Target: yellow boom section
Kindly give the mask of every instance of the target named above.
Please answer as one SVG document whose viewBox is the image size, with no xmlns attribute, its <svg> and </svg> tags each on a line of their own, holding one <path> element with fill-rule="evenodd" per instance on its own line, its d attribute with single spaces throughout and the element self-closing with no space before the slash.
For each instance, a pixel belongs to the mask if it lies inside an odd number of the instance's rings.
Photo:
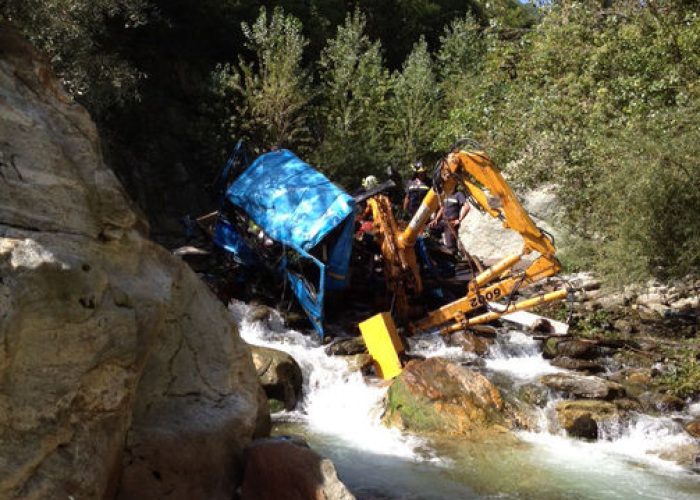
<svg viewBox="0 0 700 500">
<path fill-rule="evenodd" d="M 509 312 L 531 308 L 541 303 L 561 300 L 566 297 L 566 290 L 559 290 L 542 298 L 509 305 L 507 311 L 493 312 L 470 319 L 466 316 L 475 309 L 487 306 L 489 302 L 510 297 L 513 292 L 558 273 L 561 267 L 555 256 L 556 250 L 551 240 L 539 229 L 520 203 L 515 194 L 494 164 L 484 152 L 459 150 L 451 153 L 444 161 L 440 173 L 443 184 L 443 197 L 452 194 L 458 184 L 462 184 L 481 209 L 502 221 L 504 227 L 518 232 L 525 241 L 521 253 L 506 257 L 481 273 L 471 281 L 465 297 L 431 312 L 423 319 L 410 325 L 411 332 L 422 331 L 441 326 L 441 332 L 446 333 L 475 324 L 491 321 Z M 524 271 L 512 272 L 513 267 L 520 262 L 523 256 L 533 252 L 540 254 Z M 417 236 L 409 225 L 402 235 L 401 241 L 414 241 Z"/>
<path fill-rule="evenodd" d="M 445 161 L 445 167 L 451 175 L 457 178 L 456 182 L 461 182 L 480 206 L 484 210 L 494 217 L 502 219 L 504 227 L 518 232 L 524 239 L 524 246 L 523 253 L 536 251 L 549 258 L 553 258 L 556 251 L 552 243 L 535 224 L 520 203 L 515 194 L 491 160 L 483 151 L 458 151 L 450 154 Z M 490 197 L 478 186 L 483 186 L 489 190 Z M 449 183 L 445 183 L 445 191 L 451 187 Z M 451 191 L 445 194 L 449 195 L 453 192 L 454 186 Z"/>
<path fill-rule="evenodd" d="M 417 238 L 422 234 L 432 215 L 437 212 L 442 201 L 462 185 L 480 209 L 503 222 L 504 227 L 518 232 L 523 238 L 523 247 L 520 253 L 506 257 L 472 279 L 464 297 L 431 312 L 421 320 L 407 324 L 411 333 L 439 328 L 442 335 L 498 319 L 505 314 L 532 308 L 540 304 L 563 300 L 568 291 L 561 289 L 515 303 L 511 300 L 517 290 L 559 273 L 561 266 L 555 255 L 556 250 L 551 239 L 539 229 L 517 199 L 516 195 L 488 156 L 482 151 L 455 150 L 441 162 L 436 186 L 428 192 L 413 218 L 402 232 L 394 218 L 389 201 L 384 195 L 378 195 L 368 200 L 373 214 L 376 236 L 381 249 L 388 289 L 394 294 L 395 313 L 400 320 L 407 321 L 411 312 L 410 298 L 419 296 L 423 288 L 414 248 Z M 361 324 L 361 331 L 384 377 L 396 375 L 396 362 L 399 353 L 395 328 L 388 313 L 383 313 Z M 514 267 L 527 255 L 534 252 L 539 254 L 525 270 L 515 271 Z M 507 303 L 501 311 L 489 311 L 488 303 L 507 299 Z"/>
</svg>

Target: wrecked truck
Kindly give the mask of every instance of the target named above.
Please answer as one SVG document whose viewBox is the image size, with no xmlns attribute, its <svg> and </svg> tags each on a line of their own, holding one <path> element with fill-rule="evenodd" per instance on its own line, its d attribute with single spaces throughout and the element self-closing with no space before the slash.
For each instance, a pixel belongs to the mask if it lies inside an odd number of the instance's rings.
<svg viewBox="0 0 700 500">
<path fill-rule="evenodd" d="M 324 336 L 324 299 L 327 291 L 344 289 L 349 285 L 348 271 L 352 247 L 355 216 L 355 203 L 352 197 L 334 184 L 329 179 L 288 150 L 283 149 L 262 154 L 248 165 L 241 165 L 244 170 L 231 181 L 225 189 L 213 232 L 214 243 L 233 255 L 239 264 L 252 270 L 265 267 L 286 282 L 318 334 Z"/>
</svg>

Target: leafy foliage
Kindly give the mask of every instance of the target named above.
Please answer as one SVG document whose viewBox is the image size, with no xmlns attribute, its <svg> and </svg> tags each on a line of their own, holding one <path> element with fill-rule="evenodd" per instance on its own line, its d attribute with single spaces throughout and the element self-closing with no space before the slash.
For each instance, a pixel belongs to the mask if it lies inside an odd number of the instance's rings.
<svg viewBox="0 0 700 500">
<path fill-rule="evenodd" d="M 622 282 L 650 275 L 685 274 L 700 264 L 700 223 L 696 215 L 700 206 L 698 191 L 698 127 L 692 125 L 698 114 L 698 77 L 700 71 L 695 54 L 678 40 L 698 40 L 697 14 L 686 3 L 650 2 L 646 8 L 634 2 L 618 2 L 613 10 L 602 9 L 597 1 L 556 4 L 535 31 L 525 38 L 518 70 L 518 88 L 513 90 L 514 98 L 504 103 L 503 113 L 520 116 L 525 127 L 504 127 L 523 147 L 511 151 L 510 159 L 518 159 L 512 173 L 531 182 L 556 181 L 566 209 L 572 254 L 580 266 L 599 268 L 608 277 Z"/>
<path fill-rule="evenodd" d="M 401 72 L 396 72 L 392 79 L 393 96 L 389 104 L 389 136 L 391 140 L 391 148 L 392 158 L 399 163 L 399 168 L 406 174 L 411 162 L 420 159 L 430 148 L 434 138 L 438 108 L 439 96 L 436 76 L 433 67 L 433 62 L 425 40 L 421 39 L 414 47 L 407 59 Z"/>
<path fill-rule="evenodd" d="M 260 151 L 270 148 L 291 147 L 303 147 L 308 135 L 306 106 L 310 100 L 309 75 L 301 66 L 304 47 L 309 43 L 301 33 L 301 24 L 298 19 L 286 14 L 280 9 L 275 9 L 272 16 L 268 16 L 266 9 L 262 8 L 254 24 L 242 23 L 242 30 L 246 39 L 246 46 L 254 55 L 254 62 L 247 62 L 241 58 L 237 66 L 223 65 L 215 74 L 219 88 L 232 94 L 235 112 L 233 126 L 248 138 L 255 148 Z"/>
<path fill-rule="evenodd" d="M 672 349 L 667 349 L 665 354 L 671 361 L 670 365 L 671 370 L 661 376 L 661 384 L 670 393 L 683 398 L 691 398 L 697 395 L 700 391 L 700 361 L 698 348 L 700 347 L 695 339 L 686 339 L 683 346 L 676 346 Z"/>
<path fill-rule="evenodd" d="M 319 63 L 321 102 L 317 109 L 318 127 L 324 134 L 313 156 L 318 165 L 333 174 L 335 180 L 352 188 L 364 175 L 379 174 L 383 163 L 386 159 L 385 138 L 387 93 L 389 89 L 389 75 L 383 65 L 380 43 L 371 41 L 366 34 L 366 17 L 357 10 L 346 18 L 345 24 L 339 27 L 336 36 L 328 42 L 321 55 Z"/>
<path fill-rule="evenodd" d="M 383 1 L 299 0 L 97 0 L 6 0 L 0 8 L 0 19 L 14 21 L 50 58 L 69 90 L 96 115 L 112 157 L 131 191 L 141 193 L 142 168 L 160 178 L 194 179 L 203 187 L 234 138 L 245 137 L 260 151 L 281 146 L 294 148 L 351 191 L 366 174 L 380 175 L 388 165 L 406 169 L 410 161 L 443 152 L 458 138 L 471 137 L 481 142 L 514 182 L 523 184 L 556 183 L 565 213 L 558 225 L 567 229 L 563 258 L 568 268 L 596 269 L 615 281 L 633 281 L 652 275 L 662 277 L 697 272 L 700 265 L 700 128 L 700 2 L 696 0 L 635 0 L 557 2 L 523 5 L 515 0 L 389 0 Z M 152 214 L 169 203 L 159 186 L 152 194 L 157 202 L 141 202 Z M 168 176 L 173 163 L 186 175 Z"/>
<path fill-rule="evenodd" d="M 30 39 L 37 47 L 46 52 L 68 91 L 77 96 L 82 96 L 87 104 L 98 113 L 111 106 L 133 101 L 139 97 L 138 83 L 145 75 L 120 56 L 117 50 L 110 50 L 110 45 L 103 42 L 108 38 L 145 25 L 153 14 L 148 7 L 147 0 L 6 0 L 0 12 L 0 19 L 11 21 L 23 29 Z"/>
</svg>

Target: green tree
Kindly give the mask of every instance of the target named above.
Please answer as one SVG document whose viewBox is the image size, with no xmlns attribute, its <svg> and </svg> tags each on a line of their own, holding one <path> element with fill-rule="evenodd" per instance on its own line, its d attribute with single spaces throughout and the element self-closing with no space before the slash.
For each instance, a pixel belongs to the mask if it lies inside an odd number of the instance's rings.
<svg viewBox="0 0 700 500">
<path fill-rule="evenodd" d="M 444 150 L 457 139 L 465 137 L 477 138 L 481 124 L 474 117 L 474 108 L 481 104 L 479 97 L 487 83 L 484 77 L 484 59 L 486 47 L 482 27 L 469 15 L 456 19 L 444 28 L 444 32 L 440 39 L 440 48 L 436 54 L 437 70 L 440 80 L 442 115 L 441 125 L 435 149 Z"/>
<path fill-rule="evenodd" d="M 613 279 L 628 281 L 653 274 L 661 277 L 688 272 L 699 266 L 700 227 L 698 221 L 698 130 L 690 124 L 697 121 L 699 106 L 698 93 L 699 58 L 691 48 L 700 35 L 696 4 L 684 2 L 617 3 L 614 10 L 603 8 L 598 1 L 555 4 L 538 27 L 528 37 L 519 67 L 518 89 L 530 97 L 514 109 L 524 129 L 530 131 L 520 152 L 521 157 L 512 170 L 517 177 L 537 182 L 556 181 L 566 210 L 572 263 L 598 269 Z"/>
<path fill-rule="evenodd" d="M 148 0 L 6 0 L 0 8 L 0 19 L 12 22 L 41 50 L 47 54 L 56 72 L 69 92 L 85 104 L 94 113 L 99 114 L 113 106 L 132 102 L 139 97 L 138 83 L 145 75 L 120 54 L 117 39 L 128 31 L 146 24 L 151 17 Z"/>
<path fill-rule="evenodd" d="M 389 119 L 388 128 L 392 158 L 399 163 L 399 168 L 407 172 L 410 162 L 420 158 L 431 151 L 431 147 L 436 135 L 437 118 L 439 114 L 439 90 L 431 56 L 425 40 L 421 39 L 414 47 L 405 62 L 401 72 L 396 72 L 392 77 L 393 95 L 389 103 L 388 110 Z"/>
<path fill-rule="evenodd" d="M 314 155 L 318 165 L 330 172 L 335 180 L 349 187 L 357 186 L 362 177 L 371 174 L 379 174 L 386 157 L 384 137 L 386 97 L 389 83 L 388 73 L 383 66 L 380 43 L 371 41 L 365 33 L 366 17 L 356 10 L 352 15 L 348 15 L 343 25 L 339 27 L 335 38 L 329 40 L 321 55 L 319 63 L 321 103 L 318 110 L 322 139 Z"/>
<path fill-rule="evenodd" d="M 514 135 L 518 130 L 511 109 L 520 96 L 517 78 L 517 66 L 521 51 L 519 39 L 502 38 L 500 30 L 480 27 L 469 16 L 452 22 L 445 30 L 437 56 L 441 75 L 442 104 L 443 108 L 439 132 L 435 144 L 436 149 L 443 150 L 459 138 L 471 138 L 481 142 L 499 164 L 505 164 L 518 149 L 519 144 Z"/>
<path fill-rule="evenodd" d="M 277 147 L 288 147 L 299 149 L 308 144 L 307 105 L 311 99 L 312 92 L 308 71 L 302 67 L 303 51 L 308 42 L 301 33 L 301 24 L 299 20 L 277 8 L 270 17 L 263 6 L 254 24 L 242 23 L 242 30 L 246 40 L 245 46 L 253 53 L 253 62 L 246 62 L 241 56 L 237 65 L 227 64 L 219 67 L 214 73 L 215 87 L 221 94 L 229 99 L 232 111 L 227 125 L 233 136 L 242 135 L 259 151 Z"/>
</svg>

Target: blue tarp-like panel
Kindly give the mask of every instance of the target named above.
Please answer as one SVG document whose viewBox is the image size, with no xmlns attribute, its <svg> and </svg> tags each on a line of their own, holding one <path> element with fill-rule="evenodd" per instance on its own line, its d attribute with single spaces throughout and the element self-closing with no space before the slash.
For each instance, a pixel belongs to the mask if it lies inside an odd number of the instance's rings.
<svg viewBox="0 0 700 500">
<path fill-rule="evenodd" d="M 226 195 L 230 202 L 244 209 L 254 222 L 262 228 L 269 237 L 298 251 L 308 251 L 318 244 L 329 232 L 339 225 L 353 212 L 354 202 L 350 196 L 332 183 L 322 174 L 301 160 L 290 151 L 280 150 L 264 154 L 257 158 L 248 169 L 239 176 L 228 189 Z"/>
<path fill-rule="evenodd" d="M 229 202 L 241 208 L 270 238 L 297 251 L 301 257 L 310 261 L 319 268 L 319 282 L 310 284 L 317 289 L 310 289 L 304 279 L 288 270 L 285 257 L 280 263 L 279 271 L 285 275 L 293 292 L 319 334 L 323 337 L 323 303 L 326 289 L 335 290 L 344 288 L 348 282 L 348 271 L 353 238 L 354 220 L 354 200 L 320 173 L 287 150 L 281 150 L 260 155 L 229 187 L 225 195 Z M 250 266 L 257 266 L 254 252 L 228 222 L 220 218 L 215 229 L 214 240 L 218 245 L 233 253 L 239 261 Z M 342 225 L 327 250 L 327 265 L 313 257 L 309 252 L 332 231 Z"/>
</svg>

